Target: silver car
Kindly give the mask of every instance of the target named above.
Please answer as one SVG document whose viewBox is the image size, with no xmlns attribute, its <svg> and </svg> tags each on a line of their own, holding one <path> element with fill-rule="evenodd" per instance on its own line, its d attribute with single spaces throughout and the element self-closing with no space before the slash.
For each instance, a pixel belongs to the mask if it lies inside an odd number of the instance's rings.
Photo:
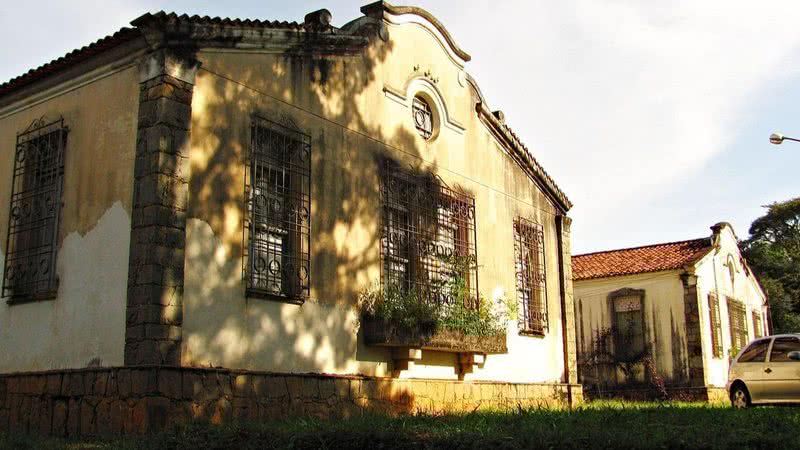
<svg viewBox="0 0 800 450">
<path fill-rule="evenodd" d="M 800 334 L 786 334 L 761 338 L 753 341 L 736 356 L 729 369 L 728 393 L 733 407 L 742 408 L 755 404 L 800 403 Z"/>
</svg>

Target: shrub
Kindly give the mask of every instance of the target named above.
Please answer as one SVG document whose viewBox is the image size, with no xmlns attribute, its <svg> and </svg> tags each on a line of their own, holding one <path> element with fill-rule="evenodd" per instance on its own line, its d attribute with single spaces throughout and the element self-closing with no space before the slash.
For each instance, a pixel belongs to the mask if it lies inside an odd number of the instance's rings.
<svg viewBox="0 0 800 450">
<path fill-rule="evenodd" d="M 432 334 L 441 329 L 456 331 L 472 336 L 494 336 L 504 334 L 507 322 L 514 312 L 514 308 L 504 300 L 498 306 L 479 295 L 477 300 L 471 300 L 466 289 L 458 286 L 463 281 L 455 280 L 453 290 L 453 304 L 444 306 L 427 300 L 414 291 L 406 291 L 396 286 L 389 286 L 384 289 L 378 287 L 362 292 L 360 296 L 359 305 L 363 319 L 380 320 L 388 325 L 399 329 L 418 332 L 422 334 Z"/>
</svg>

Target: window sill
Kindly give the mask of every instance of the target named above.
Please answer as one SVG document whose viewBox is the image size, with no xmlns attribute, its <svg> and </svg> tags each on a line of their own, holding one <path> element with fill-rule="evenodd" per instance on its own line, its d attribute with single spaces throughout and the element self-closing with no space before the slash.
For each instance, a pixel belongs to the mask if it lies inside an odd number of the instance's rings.
<svg viewBox="0 0 800 450">
<path fill-rule="evenodd" d="M 518 334 L 521 336 L 529 337 L 534 338 L 543 338 L 546 336 L 546 332 L 542 331 L 542 332 L 526 330 L 520 330 Z"/>
<path fill-rule="evenodd" d="M 266 300 L 289 304 L 300 305 L 304 304 L 307 298 L 303 297 L 292 297 L 268 292 L 250 289 L 247 289 L 245 295 L 247 299 L 253 299 Z"/>
<path fill-rule="evenodd" d="M 55 300 L 57 297 L 57 290 L 48 291 L 34 294 L 29 294 L 13 296 L 9 297 L 6 303 L 9 305 L 13 305 Z"/>
</svg>

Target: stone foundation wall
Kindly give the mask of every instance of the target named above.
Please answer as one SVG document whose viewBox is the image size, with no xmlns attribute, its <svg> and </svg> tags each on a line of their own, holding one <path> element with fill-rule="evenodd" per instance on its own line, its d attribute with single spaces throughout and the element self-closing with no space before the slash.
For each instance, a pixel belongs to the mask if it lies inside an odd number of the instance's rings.
<svg viewBox="0 0 800 450">
<path fill-rule="evenodd" d="M 408 380 L 311 374 L 280 374 L 196 368 L 139 367 L 135 368 L 100 368 L 0 375 L 0 430 L 58 436 L 80 436 L 147 433 L 162 430 L 173 425 L 198 420 L 220 423 L 231 421 L 266 421 L 293 415 L 326 418 L 347 418 L 367 411 L 389 414 L 470 411 L 483 408 L 560 407 L 582 402 L 582 391 L 579 385 L 547 384 L 520 384 L 470 381 L 428 380 Z"/>
</svg>

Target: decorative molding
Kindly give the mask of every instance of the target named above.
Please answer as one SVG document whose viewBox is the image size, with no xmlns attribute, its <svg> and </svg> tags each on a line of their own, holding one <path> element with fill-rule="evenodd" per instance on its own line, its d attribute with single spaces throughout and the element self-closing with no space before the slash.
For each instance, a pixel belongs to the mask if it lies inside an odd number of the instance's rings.
<svg viewBox="0 0 800 450">
<path fill-rule="evenodd" d="M 402 92 L 388 85 L 384 85 L 383 90 L 387 98 L 388 98 L 396 102 L 405 107 L 409 107 L 408 102 L 406 95 Z"/>
<path fill-rule="evenodd" d="M 433 72 L 429 69 L 427 69 L 422 72 L 421 76 L 427 79 L 434 84 L 438 84 L 439 80 L 439 78 L 433 76 Z M 420 73 L 421 70 L 420 65 L 416 64 L 413 68 L 413 72 L 416 73 Z"/>
<path fill-rule="evenodd" d="M 397 25 L 408 23 L 415 23 L 422 26 L 432 33 L 439 41 L 454 61 L 461 67 L 467 62 L 471 60 L 471 56 L 460 47 L 442 23 L 426 10 L 418 7 L 404 6 L 396 6 L 384 1 L 378 1 L 361 7 L 361 12 L 367 16 L 375 19 L 384 20 L 389 23 Z"/>
<path fill-rule="evenodd" d="M 643 289 L 626 288 L 622 288 L 608 294 L 607 298 L 610 300 L 613 300 L 617 298 L 629 296 L 638 296 L 643 299 L 646 291 Z"/>
<path fill-rule="evenodd" d="M 466 127 L 459 121 L 452 117 L 442 94 L 436 85 L 427 76 L 413 75 L 407 80 L 403 89 L 399 89 L 386 84 L 383 87 L 383 91 L 386 97 L 405 107 L 410 111 L 412 107 L 412 101 L 415 95 L 421 93 L 430 98 L 438 114 L 441 125 L 460 134 L 466 133 Z"/>
</svg>

